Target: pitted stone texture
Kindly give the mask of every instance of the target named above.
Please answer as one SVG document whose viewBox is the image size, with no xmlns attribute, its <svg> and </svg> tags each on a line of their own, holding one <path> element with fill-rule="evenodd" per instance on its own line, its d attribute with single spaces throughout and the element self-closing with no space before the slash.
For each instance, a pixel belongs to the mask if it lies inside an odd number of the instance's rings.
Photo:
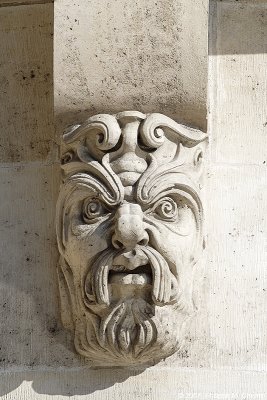
<svg viewBox="0 0 267 400">
<path fill-rule="evenodd" d="M 211 79 L 210 84 L 212 88 L 210 96 L 211 114 L 210 124 L 211 136 L 211 156 L 214 162 L 234 164 L 267 165 L 267 115 L 266 111 L 267 73 L 267 3 L 257 2 L 245 2 L 217 2 L 213 12 L 213 26 L 210 49 L 211 53 L 210 59 L 211 63 Z"/>
<path fill-rule="evenodd" d="M 208 181 L 206 222 L 208 227 L 213 226 L 207 237 L 207 272 L 209 276 L 209 287 L 208 306 L 210 339 L 213 344 L 213 349 L 211 353 L 211 365 L 220 367 L 221 365 L 238 367 L 242 369 L 252 369 L 259 370 L 266 368 L 267 327 L 267 277 L 265 267 L 267 263 L 267 246 L 266 236 L 267 226 L 267 172 L 265 166 L 217 166 L 212 168 Z"/>
<path fill-rule="evenodd" d="M 59 135 L 68 124 L 82 121 L 89 115 L 106 112 L 115 113 L 124 110 L 137 109 L 145 113 L 160 112 L 182 122 L 206 130 L 207 75 L 208 1 L 182 0 L 166 0 L 162 1 L 146 0 L 139 0 L 132 2 L 121 0 L 102 2 L 98 0 L 84 0 L 80 3 L 69 0 L 57 0 L 55 5 L 55 110 Z"/>
<path fill-rule="evenodd" d="M 20 368 L 35 368 L 41 365 L 54 366 L 60 366 L 73 361 L 74 356 L 72 351 L 66 347 L 68 342 L 59 322 L 56 273 L 54 266 L 58 258 L 55 234 L 55 205 L 60 177 L 58 166 L 42 166 L 35 163 L 25 166 L 1 167 L 0 178 L 1 185 L 0 216 L 0 224 L 1 278 L 0 282 L 1 290 L 0 319 L 1 323 L 0 338 L 0 358 L 1 368 L 13 369 Z"/>
<path fill-rule="evenodd" d="M 39 4 L 33 5 L 10 7 L 0 7 L 0 33 L 1 37 L 0 50 L 0 83 L 1 87 L 0 98 L 0 127 L 1 133 L 0 156 L 0 162 L 10 162 L 42 160 L 52 159 L 53 155 L 53 149 L 55 145 L 53 119 L 53 4 Z"/>
</svg>

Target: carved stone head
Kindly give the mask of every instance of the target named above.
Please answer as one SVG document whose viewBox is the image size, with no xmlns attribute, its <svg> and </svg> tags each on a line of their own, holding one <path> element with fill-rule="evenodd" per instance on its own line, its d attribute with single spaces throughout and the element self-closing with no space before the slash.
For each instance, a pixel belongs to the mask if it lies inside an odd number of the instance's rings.
<svg viewBox="0 0 267 400">
<path fill-rule="evenodd" d="M 178 350 L 182 344 L 187 324 L 194 310 L 192 295 L 193 269 L 202 249 L 202 206 L 199 193 L 203 142 L 206 136 L 201 132 L 181 125 L 161 114 L 144 115 L 138 112 L 123 112 L 116 115 L 99 114 L 88 119 L 64 135 L 63 155 L 62 159 L 63 181 L 57 205 L 57 236 L 60 255 L 58 271 L 61 300 L 62 319 L 65 326 L 73 331 L 75 346 L 78 352 L 92 361 L 96 365 L 111 365 L 122 366 L 154 363 Z"/>
</svg>

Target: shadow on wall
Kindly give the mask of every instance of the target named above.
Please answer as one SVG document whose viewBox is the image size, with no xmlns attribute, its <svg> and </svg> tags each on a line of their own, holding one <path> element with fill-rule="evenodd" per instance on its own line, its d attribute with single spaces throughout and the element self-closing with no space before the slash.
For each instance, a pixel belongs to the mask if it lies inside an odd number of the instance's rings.
<svg viewBox="0 0 267 400">
<path fill-rule="evenodd" d="M 101 391 L 113 386 L 117 383 L 121 383 L 144 372 L 144 369 L 104 369 L 96 370 L 85 368 L 79 368 L 77 369 L 71 369 L 63 372 L 57 371 L 41 371 L 9 373 L 2 374 L 0 378 L 0 396 L 2 396 L 13 391 L 21 385 L 23 381 L 31 382 L 30 384 L 34 392 L 40 394 L 65 396 L 88 395 L 98 391 Z"/>
<path fill-rule="evenodd" d="M 236 54 L 240 55 L 244 54 L 263 54 L 267 52 L 266 30 L 267 24 L 267 2 L 241 2 L 219 1 L 213 0 L 210 2 L 209 35 L 209 55 L 219 55 Z"/>
</svg>

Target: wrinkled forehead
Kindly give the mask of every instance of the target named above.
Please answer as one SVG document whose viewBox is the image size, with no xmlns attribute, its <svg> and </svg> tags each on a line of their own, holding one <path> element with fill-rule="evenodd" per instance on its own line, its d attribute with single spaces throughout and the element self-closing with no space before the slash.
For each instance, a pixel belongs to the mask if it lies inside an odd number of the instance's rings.
<svg viewBox="0 0 267 400">
<path fill-rule="evenodd" d="M 202 132 L 180 124 L 165 116 L 157 113 L 146 115 L 139 112 L 129 111 L 114 115 L 104 114 L 99 114 L 89 118 L 82 124 L 72 127 L 64 136 L 64 144 L 62 148 L 62 167 L 64 172 L 63 181 L 82 186 L 91 186 L 97 192 L 109 199 L 110 204 L 115 204 L 124 200 L 146 204 L 150 202 L 160 195 L 176 190 L 197 204 L 197 209 L 201 206 L 198 194 L 199 182 L 202 166 L 202 152 L 206 137 Z"/>
</svg>

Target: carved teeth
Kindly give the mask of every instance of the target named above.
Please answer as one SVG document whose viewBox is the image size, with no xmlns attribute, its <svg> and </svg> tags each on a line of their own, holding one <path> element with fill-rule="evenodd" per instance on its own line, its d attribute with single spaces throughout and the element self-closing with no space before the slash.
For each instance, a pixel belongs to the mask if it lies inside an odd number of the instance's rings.
<svg viewBox="0 0 267 400">
<path fill-rule="evenodd" d="M 111 272 L 109 275 L 108 282 L 109 284 L 128 285 L 151 285 L 152 283 L 152 278 L 151 274 L 145 273 L 135 273 Z"/>
</svg>

